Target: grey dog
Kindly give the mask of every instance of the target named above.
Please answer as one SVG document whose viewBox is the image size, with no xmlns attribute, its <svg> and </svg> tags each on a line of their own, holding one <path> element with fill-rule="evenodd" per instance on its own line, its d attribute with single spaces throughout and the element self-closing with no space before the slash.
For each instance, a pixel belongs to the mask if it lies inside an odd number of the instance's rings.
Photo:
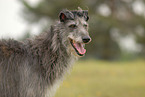
<svg viewBox="0 0 145 97">
<path fill-rule="evenodd" d="M 77 10 L 62 10 L 59 15 L 59 19 L 60 19 L 56 24 L 51 26 L 49 31 L 42 33 L 36 37 L 32 39 L 26 39 L 26 40 L 22 42 L 10 39 L 8 40 L 0 40 L 0 97 L 52 97 L 54 94 L 61 81 L 63 80 L 63 76 L 68 72 L 74 61 L 75 61 L 86 53 L 86 49 L 84 49 L 85 44 L 90 43 L 91 39 L 88 32 L 88 24 L 87 22 L 89 18 L 88 15 L 88 11 L 79 9 Z"/>
</svg>

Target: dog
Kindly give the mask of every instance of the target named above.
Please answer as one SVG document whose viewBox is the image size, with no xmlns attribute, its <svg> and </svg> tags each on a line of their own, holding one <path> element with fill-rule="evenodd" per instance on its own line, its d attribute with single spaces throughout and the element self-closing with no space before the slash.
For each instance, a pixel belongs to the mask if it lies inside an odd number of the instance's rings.
<svg viewBox="0 0 145 97">
<path fill-rule="evenodd" d="M 23 41 L 17 41 L 12 39 L 6 40 L 0 40 L 0 97 L 50 97 L 54 96 L 54 94 L 61 81 L 62 81 L 64 76 L 69 70 L 73 65 L 74 62 L 80 57 L 84 56 L 86 52 L 86 49 L 84 48 L 85 44 L 90 43 L 91 39 L 88 32 L 88 25 L 87 21 L 89 20 L 88 12 L 87 10 L 83 10 L 79 8 L 78 10 L 69 10 L 65 9 L 60 12 L 59 17 L 59 21 L 55 24 L 51 26 L 49 30 L 39 35 L 32 39 L 27 39 L 22 42 Z"/>
</svg>

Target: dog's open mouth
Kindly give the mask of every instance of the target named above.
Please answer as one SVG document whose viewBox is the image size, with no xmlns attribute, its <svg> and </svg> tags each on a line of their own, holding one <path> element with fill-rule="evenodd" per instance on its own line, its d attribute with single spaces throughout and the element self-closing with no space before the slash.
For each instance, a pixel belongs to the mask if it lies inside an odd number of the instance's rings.
<svg viewBox="0 0 145 97">
<path fill-rule="evenodd" d="M 76 52 L 79 56 L 83 56 L 86 52 L 86 48 L 85 50 L 83 45 L 85 44 L 76 42 L 72 39 L 70 39 L 70 42 L 72 46 L 75 50 Z"/>
</svg>

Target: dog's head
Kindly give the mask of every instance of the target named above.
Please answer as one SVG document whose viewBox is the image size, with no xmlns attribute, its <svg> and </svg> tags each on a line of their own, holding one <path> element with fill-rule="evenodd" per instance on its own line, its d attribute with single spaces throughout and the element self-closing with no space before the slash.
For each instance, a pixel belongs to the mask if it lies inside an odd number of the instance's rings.
<svg viewBox="0 0 145 97">
<path fill-rule="evenodd" d="M 70 44 L 69 47 L 70 49 L 69 50 L 73 51 L 75 55 L 80 56 L 82 56 L 86 53 L 86 49 L 84 49 L 85 44 L 89 43 L 91 40 L 91 39 L 88 32 L 88 25 L 87 21 L 89 20 L 88 13 L 88 11 L 87 10 L 83 10 L 79 9 L 80 10 L 72 10 L 74 11 L 65 10 L 61 11 L 59 15 L 60 21 L 66 30 L 65 33 L 67 36 L 68 43 Z"/>
</svg>

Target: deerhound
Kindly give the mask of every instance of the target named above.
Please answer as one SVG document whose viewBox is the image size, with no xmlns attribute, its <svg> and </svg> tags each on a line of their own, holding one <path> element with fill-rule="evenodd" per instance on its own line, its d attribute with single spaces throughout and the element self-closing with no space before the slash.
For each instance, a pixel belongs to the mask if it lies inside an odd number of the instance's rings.
<svg viewBox="0 0 145 97">
<path fill-rule="evenodd" d="M 11 39 L 7 40 L 0 40 L 0 97 L 51 97 L 55 94 L 56 89 L 59 85 L 58 84 L 62 81 L 63 77 L 70 67 L 72 67 L 73 62 L 86 53 L 86 49 L 83 46 L 91 41 L 91 39 L 88 32 L 88 24 L 87 22 L 89 18 L 88 15 L 88 11 L 79 9 L 77 10 L 69 10 L 65 9 L 60 12 L 59 16 L 59 20 L 56 24 L 51 26 L 49 31 L 42 33 L 36 37 L 32 39 L 26 39 L 26 40 L 22 42 Z"/>
</svg>

